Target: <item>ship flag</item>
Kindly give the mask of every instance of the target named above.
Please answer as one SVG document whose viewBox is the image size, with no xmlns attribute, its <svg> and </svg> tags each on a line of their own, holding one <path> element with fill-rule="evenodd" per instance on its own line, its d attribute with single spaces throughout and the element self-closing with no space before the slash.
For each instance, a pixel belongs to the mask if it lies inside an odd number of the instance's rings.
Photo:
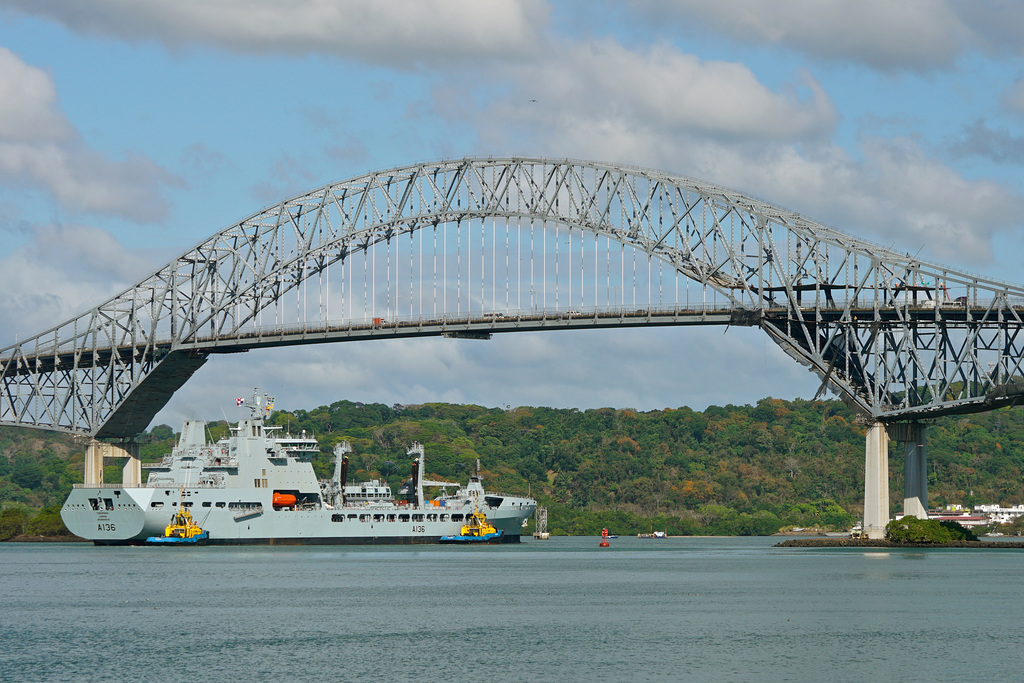
<svg viewBox="0 0 1024 683">
<path fill-rule="evenodd" d="M 240 406 L 244 404 L 246 399 L 242 398 L 236 398 L 236 406 Z"/>
</svg>

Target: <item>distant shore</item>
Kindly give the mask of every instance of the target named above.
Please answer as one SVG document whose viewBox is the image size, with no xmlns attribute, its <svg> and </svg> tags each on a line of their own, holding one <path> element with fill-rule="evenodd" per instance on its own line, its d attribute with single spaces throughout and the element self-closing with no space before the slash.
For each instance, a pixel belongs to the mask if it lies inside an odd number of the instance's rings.
<svg viewBox="0 0 1024 683">
<path fill-rule="evenodd" d="M 28 535 L 22 534 L 10 538 L 5 542 L 30 542 L 34 543 L 43 542 L 92 542 L 85 539 L 72 535 L 50 536 L 44 536 Z"/>
<path fill-rule="evenodd" d="M 956 541 L 945 543 L 915 543 L 895 542 L 884 540 L 818 537 L 791 539 L 778 543 L 773 547 L 790 548 L 833 548 L 848 547 L 871 548 L 912 548 L 916 549 L 931 548 L 962 548 L 985 549 L 1024 549 L 1024 541 Z"/>
</svg>

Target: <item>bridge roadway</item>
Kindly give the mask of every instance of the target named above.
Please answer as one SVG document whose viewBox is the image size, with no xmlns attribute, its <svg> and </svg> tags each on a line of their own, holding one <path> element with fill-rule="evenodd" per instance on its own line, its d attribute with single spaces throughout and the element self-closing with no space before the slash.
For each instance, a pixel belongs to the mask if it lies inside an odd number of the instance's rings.
<svg viewBox="0 0 1024 683">
<path fill-rule="evenodd" d="M 552 309 L 503 313 L 485 312 L 432 318 L 394 316 L 353 320 L 344 323 L 324 322 L 245 328 L 225 334 L 195 335 L 177 342 L 169 340 L 115 347 L 98 347 L 85 351 L 64 351 L 51 347 L 37 349 L 28 356 L 31 367 L 20 361 L 11 364 L 11 358 L 0 358 L 0 377 L 109 365 L 115 354 L 125 364 L 144 355 L 158 361 L 173 351 L 193 351 L 205 354 L 245 352 L 252 348 L 380 339 L 437 336 L 488 340 L 493 333 L 524 332 L 560 329 L 603 329 L 621 327 L 706 325 L 759 326 L 762 318 L 780 323 L 790 318 L 790 310 L 781 306 L 771 306 L 756 310 L 692 306 L 602 307 L 576 311 Z M 1000 323 L 987 304 L 927 304 L 880 308 L 858 306 L 849 308 L 837 303 L 827 307 L 809 306 L 801 311 L 805 320 L 826 324 L 842 320 L 847 313 L 856 321 L 902 324 L 906 322 L 933 323 L 940 320 L 952 328 Z M 1012 308 L 1024 319 L 1024 305 Z"/>
</svg>

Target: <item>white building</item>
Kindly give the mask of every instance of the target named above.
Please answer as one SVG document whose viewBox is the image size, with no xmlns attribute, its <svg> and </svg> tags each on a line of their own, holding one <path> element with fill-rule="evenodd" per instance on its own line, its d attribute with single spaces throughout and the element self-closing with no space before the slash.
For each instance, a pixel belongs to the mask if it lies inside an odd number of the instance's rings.
<svg viewBox="0 0 1024 683">
<path fill-rule="evenodd" d="M 975 513 L 986 514 L 993 523 L 1004 524 L 1011 523 L 1024 514 L 1024 505 L 1018 505 L 1011 507 L 1005 508 L 995 504 L 989 505 L 978 505 L 974 507 Z"/>
</svg>

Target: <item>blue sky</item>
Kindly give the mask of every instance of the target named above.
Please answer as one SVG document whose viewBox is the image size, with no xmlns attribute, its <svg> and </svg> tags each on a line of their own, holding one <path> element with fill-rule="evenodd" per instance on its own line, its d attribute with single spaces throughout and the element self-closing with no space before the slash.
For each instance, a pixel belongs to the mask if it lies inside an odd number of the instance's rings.
<svg viewBox="0 0 1024 683">
<path fill-rule="evenodd" d="M 544 2 L 183 0 L 125 3 L 114 0 L 0 0 L 0 289 L 0 346 L 29 337 L 107 298 L 204 238 L 283 198 L 372 170 L 447 157 L 522 154 L 590 159 L 658 168 L 742 190 L 859 236 L 958 267 L 1019 283 L 1024 249 L 1024 4 L 943 0 L 882 1 L 720 0 Z M 765 396 L 812 397 L 819 382 L 752 330 L 672 329 L 500 336 L 487 343 L 437 339 L 282 349 L 213 360 L 177 394 L 159 419 L 175 424 L 181 417 L 219 417 L 222 408 L 257 383 L 278 395 L 279 405 L 306 409 L 338 399 L 408 403 L 439 400 L 505 405 L 656 407 L 753 402 Z"/>
</svg>

